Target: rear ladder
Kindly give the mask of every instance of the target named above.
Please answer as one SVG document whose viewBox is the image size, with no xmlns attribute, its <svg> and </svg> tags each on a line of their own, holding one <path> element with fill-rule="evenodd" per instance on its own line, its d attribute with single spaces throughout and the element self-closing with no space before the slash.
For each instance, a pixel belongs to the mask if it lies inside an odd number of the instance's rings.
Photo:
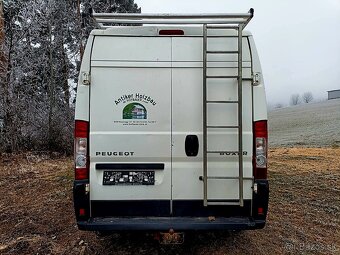
<svg viewBox="0 0 340 255">
<path fill-rule="evenodd" d="M 203 172 L 204 194 L 204 206 L 213 205 L 238 205 L 242 207 L 244 206 L 243 188 L 243 181 L 249 178 L 244 178 L 243 173 L 243 138 L 242 115 L 242 84 L 243 80 L 242 71 L 242 31 L 251 18 L 248 18 L 247 22 L 238 24 L 238 26 L 217 26 L 204 24 L 203 27 Z M 208 130 L 213 128 L 224 129 L 237 129 L 238 137 L 238 159 L 239 177 L 234 177 L 226 176 L 224 177 L 208 176 L 208 154 L 217 154 L 224 153 L 226 151 L 208 150 Z M 208 199 L 208 179 L 219 179 L 223 180 L 234 179 L 238 179 L 239 185 L 239 200 L 235 202 L 225 201 L 213 201 Z M 237 79 L 238 83 L 238 100 L 234 101 L 216 101 L 207 99 L 207 94 L 208 80 L 211 79 Z M 238 54 L 238 74 L 235 76 L 222 76 L 220 75 L 216 76 L 208 75 L 207 56 L 210 54 Z M 209 104 L 237 104 L 238 108 L 238 124 L 234 126 L 220 126 L 208 125 L 208 113 L 207 109 Z M 237 31 L 238 49 L 237 51 L 210 51 L 208 48 L 208 37 L 209 39 L 208 30 L 210 29 L 232 29 Z"/>
</svg>

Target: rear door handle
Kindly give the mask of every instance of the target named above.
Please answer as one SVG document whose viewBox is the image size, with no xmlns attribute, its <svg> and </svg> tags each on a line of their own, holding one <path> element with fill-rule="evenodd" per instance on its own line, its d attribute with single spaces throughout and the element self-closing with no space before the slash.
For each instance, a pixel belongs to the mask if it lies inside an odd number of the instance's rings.
<svg viewBox="0 0 340 255">
<path fill-rule="evenodd" d="M 197 136 L 195 135 L 187 135 L 186 138 L 185 143 L 185 147 L 186 155 L 189 157 L 196 157 L 198 153 L 199 149 L 199 141 Z"/>
</svg>

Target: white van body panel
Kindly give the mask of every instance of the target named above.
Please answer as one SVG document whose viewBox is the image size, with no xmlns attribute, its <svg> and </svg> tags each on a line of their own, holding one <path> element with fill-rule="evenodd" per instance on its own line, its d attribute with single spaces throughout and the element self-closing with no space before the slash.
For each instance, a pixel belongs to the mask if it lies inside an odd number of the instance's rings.
<svg viewBox="0 0 340 255">
<path fill-rule="evenodd" d="M 203 200 L 203 182 L 199 179 L 203 174 L 203 154 L 202 150 L 203 136 L 203 85 L 202 27 L 180 27 L 184 32 L 185 36 L 159 36 L 158 31 L 169 27 L 120 27 L 104 30 L 94 30 L 87 45 L 80 73 L 88 71 L 91 75 L 91 85 L 79 84 L 76 108 L 76 119 L 90 121 L 90 201 L 121 200 Z M 253 152 L 253 121 L 267 119 L 265 94 L 261 69 L 254 42 L 250 33 L 243 31 L 243 119 L 244 177 L 253 178 L 252 158 Z M 155 184 L 148 186 L 139 185 L 129 186 L 103 186 L 103 171 L 96 170 L 96 163 L 164 163 L 164 170 L 155 170 Z M 208 175 L 238 177 L 238 155 L 208 155 Z M 236 129 L 216 129 L 208 132 L 208 150 L 238 151 L 238 134 Z M 208 180 L 208 199 L 239 200 L 238 179 L 233 180 Z M 208 82 L 208 100 L 237 100 L 237 80 L 223 80 L 215 79 Z M 208 125 L 237 125 L 237 105 L 208 105 Z M 237 75 L 237 54 L 224 56 L 215 55 L 208 58 L 209 75 Z M 208 40 L 209 50 L 224 50 L 233 51 L 237 50 L 237 42 L 236 31 L 209 31 L 210 35 L 223 33 L 228 38 L 212 38 Z M 188 157 L 185 152 L 185 140 L 187 135 L 197 135 L 200 145 L 198 155 L 194 157 Z M 140 111 L 142 116 L 147 111 L 147 119 L 124 120 L 124 108 L 134 102 L 142 105 L 135 104 L 136 115 Z M 243 186 L 244 199 L 252 200 L 253 188 L 253 180 L 246 179 Z M 261 75 L 260 85 L 255 86 L 251 85 L 254 71 Z M 136 100 L 137 95 L 145 95 L 144 99 Z M 126 95 L 131 98 L 118 100 Z M 118 154 L 113 157 L 112 152 Z"/>
<path fill-rule="evenodd" d="M 83 73 L 87 73 L 90 74 L 91 66 L 91 53 L 93 41 L 94 38 L 91 34 L 88 39 L 87 46 L 84 52 L 83 59 L 81 66 L 80 73 L 78 79 L 77 94 L 77 98 L 75 108 L 76 109 L 75 114 L 75 118 L 76 120 L 80 120 L 89 121 L 89 110 L 90 106 L 89 97 L 90 90 L 88 85 L 83 84 L 83 78 L 82 80 Z"/>
<path fill-rule="evenodd" d="M 90 169 L 91 189 L 91 200 L 114 200 L 145 199 L 145 197 L 152 199 L 170 199 L 171 183 L 171 108 L 169 108 L 171 97 L 171 68 L 160 68 L 156 67 L 142 68 L 137 68 L 133 67 L 122 68 L 98 67 L 92 67 L 92 81 L 90 119 L 91 123 L 90 128 L 90 149 L 91 165 Z M 104 163 L 116 162 L 127 163 L 143 163 L 147 162 L 158 163 L 164 163 L 165 167 L 164 171 L 156 171 L 156 182 L 154 186 L 103 186 L 103 171 L 97 171 L 94 164 L 99 162 Z M 136 120 L 137 126 L 132 123 L 126 124 L 122 121 L 123 108 L 127 105 L 123 103 L 114 104 L 123 95 L 136 95 L 136 93 L 144 94 L 156 99 L 156 106 L 146 105 L 147 109 L 147 113 L 150 117 L 144 125 L 139 125 L 141 121 Z M 96 156 L 96 152 L 130 152 L 129 156 L 121 155 L 114 158 L 102 155 Z M 140 83 L 144 80 L 153 81 L 153 83 Z M 97 84 L 100 84 L 100 89 L 94 89 Z M 136 87 L 136 85 L 144 85 L 141 87 Z M 121 84 L 114 82 L 119 80 Z M 129 192 L 132 188 L 134 192 Z"/>
<path fill-rule="evenodd" d="M 254 121 L 263 120 L 267 120 L 267 109 L 265 89 L 264 84 L 264 80 L 261 66 L 256 46 L 254 41 L 253 36 L 249 36 L 248 39 L 251 50 L 252 55 L 253 67 L 253 74 L 258 73 L 260 78 L 259 83 L 257 86 L 253 86 L 253 108 L 254 106 L 253 115 Z"/>
</svg>

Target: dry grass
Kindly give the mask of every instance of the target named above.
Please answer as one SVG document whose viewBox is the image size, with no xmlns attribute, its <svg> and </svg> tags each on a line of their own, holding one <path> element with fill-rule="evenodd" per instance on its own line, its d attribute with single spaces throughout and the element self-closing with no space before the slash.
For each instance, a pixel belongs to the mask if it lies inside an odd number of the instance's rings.
<svg viewBox="0 0 340 255">
<path fill-rule="evenodd" d="M 68 158 L 52 159 L 45 155 L 26 154 L 14 155 L 1 155 L 0 160 L 0 219 L 1 223 L 0 234 L 0 254 L 288 254 L 340 254 L 340 148 L 278 148 L 270 151 L 270 170 L 269 175 L 271 188 L 270 201 L 270 209 L 267 226 L 262 230 L 233 233 L 209 233 L 191 234 L 183 246 L 160 246 L 148 236 L 139 234 L 124 236 L 115 235 L 99 238 L 93 233 L 78 231 L 75 225 L 72 203 L 72 160 Z"/>
</svg>

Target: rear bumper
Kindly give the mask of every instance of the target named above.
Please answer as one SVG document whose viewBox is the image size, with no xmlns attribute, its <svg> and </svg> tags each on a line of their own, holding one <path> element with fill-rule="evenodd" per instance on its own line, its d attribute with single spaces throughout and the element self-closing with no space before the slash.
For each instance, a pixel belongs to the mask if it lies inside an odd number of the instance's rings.
<svg viewBox="0 0 340 255">
<path fill-rule="evenodd" d="M 217 217 L 213 220 L 211 220 L 207 217 L 136 217 L 128 218 L 116 217 L 114 218 L 93 218 L 87 221 L 79 221 L 77 222 L 79 230 L 100 231 L 165 231 L 169 231 L 169 229 L 173 229 L 176 231 L 201 230 L 237 230 L 258 229 L 263 228 L 265 224 L 265 220 L 256 220 L 244 217 L 240 218 L 234 217 L 229 218 Z"/>
</svg>

